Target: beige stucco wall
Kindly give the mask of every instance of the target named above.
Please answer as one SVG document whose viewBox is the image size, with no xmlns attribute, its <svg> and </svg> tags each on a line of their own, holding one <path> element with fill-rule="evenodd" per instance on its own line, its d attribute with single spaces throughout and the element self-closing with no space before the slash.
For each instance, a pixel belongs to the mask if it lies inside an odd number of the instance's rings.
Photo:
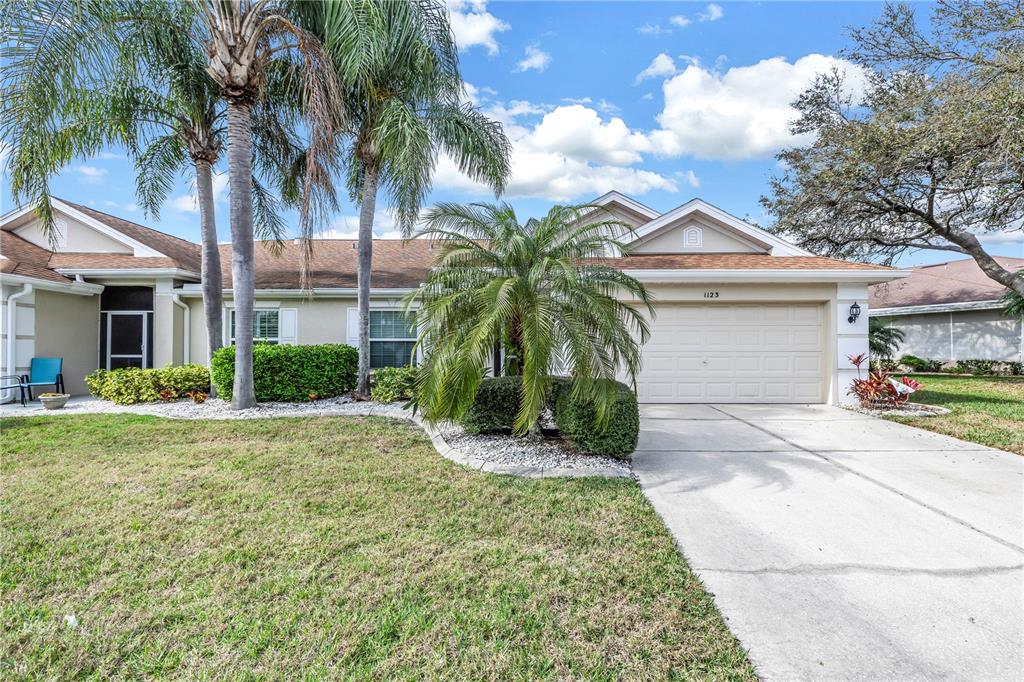
<svg viewBox="0 0 1024 682">
<path fill-rule="evenodd" d="M 694 221 L 689 221 L 670 228 L 631 249 L 633 253 L 751 253 L 760 251 L 749 244 L 724 233 L 717 229 L 705 223 Z M 683 231 L 693 225 L 702 229 L 702 246 L 698 248 L 684 248 Z"/>
<path fill-rule="evenodd" d="M 58 212 L 56 219 L 65 223 L 67 235 L 65 245 L 54 248 L 42 230 L 41 223 L 38 219 L 34 219 L 29 223 L 14 230 L 17 235 L 44 248 L 61 252 L 87 252 L 134 253 L 131 248 L 62 213 Z"/>
<path fill-rule="evenodd" d="M 1003 316 L 999 310 L 975 310 L 896 316 L 883 318 L 887 323 L 903 331 L 905 338 L 898 351 L 898 355 L 909 354 L 922 358 L 942 360 L 979 359 L 1006 361 L 1021 361 L 1024 350 L 1022 339 L 1022 322 L 1020 318 L 1010 318 Z"/>
<path fill-rule="evenodd" d="M 39 357 L 63 357 L 63 372 L 66 390 L 73 395 L 88 393 L 83 377 L 97 368 L 98 358 L 98 338 L 99 296 L 83 296 L 40 290 L 35 293 L 35 341 L 34 356 Z"/>
</svg>

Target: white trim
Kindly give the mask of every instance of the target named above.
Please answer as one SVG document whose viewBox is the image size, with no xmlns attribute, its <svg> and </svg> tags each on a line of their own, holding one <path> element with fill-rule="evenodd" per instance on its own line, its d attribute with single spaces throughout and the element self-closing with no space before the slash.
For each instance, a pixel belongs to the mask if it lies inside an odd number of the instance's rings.
<svg viewBox="0 0 1024 682">
<path fill-rule="evenodd" d="M 1001 309 L 1004 305 L 998 300 L 956 302 L 954 303 L 933 304 L 884 308 L 877 308 L 869 310 L 869 317 L 884 317 L 908 315 L 976 310 Z"/>
<path fill-rule="evenodd" d="M 199 273 L 179 268 L 154 268 L 135 267 L 131 268 L 54 268 L 55 272 L 65 275 L 79 275 L 87 277 L 120 278 L 159 277 L 200 278 Z"/>
<path fill-rule="evenodd" d="M 618 191 L 612 190 L 589 202 L 590 204 L 600 206 L 606 206 L 612 203 L 617 203 L 634 212 L 653 220 L 662 215 L 655 210 Z"/>
<path fill-rule="evenodd" d="M 773 255 L 782 256 L 811 256 L 815 255 L 732 215 L 699 199 L 693 199 L 637 228 L 628 243 L 634 246 L 653 236 L 659 231 L 695 213 L 700 213 L 732 230 L 739 236 L 771 250 Z"/>
<path fill-rule="evenodd" d="M 173 294 L 171 298 L 173 304 L 183 310 L 183 325 L 182 354 L 182 365 L 190 364 L 190 338 L 191 334 L 190 323 L 190 306 L 181 301 L 180 295 Z"/>
<path fill-rule="evenodd" d="M 167 257 L 166 255 L 140 242 L 76 209 L 57 198 L 51 197 L 51 205 L 82 223 L 108 237 L 133 249 L 133 255 L 140 257 Z M 5 225 L 18 219 L 35 210 L 34 205 L 29 204 L 0 217 L 0 225 Z"/>
<path fill-rule="evenodd" d="M 622 269 L 624 273 L 646 283 L 709 282 L 820 282 L 852 281 L 866 283 L 879 283 L 910 276 L 910 271 L 892 270 L 807 270 L 785 269 Z"/>
<path fill-rule="evenodd" d="M 32 284 L 36 290 L 45 290 L 87 296 L 100 294 L 104 289 L 104 285 L 76 281 L 67 283 L 55 282 L 22 275 L 3 273 L 0 278 L 4 284 Z"/>
</svg>

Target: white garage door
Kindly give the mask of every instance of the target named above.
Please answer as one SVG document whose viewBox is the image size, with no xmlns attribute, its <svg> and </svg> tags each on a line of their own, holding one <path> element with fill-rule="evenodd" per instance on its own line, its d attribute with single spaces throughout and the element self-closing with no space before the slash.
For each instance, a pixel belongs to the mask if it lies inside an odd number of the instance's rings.
<svg viewBox="0 0 1024 682">
<path fill-rule="evenodd" d="M 650 340 L 643 348 L 643 366 L 638 379 L 639 402 L 654 403 L 716 402 L 729 403 L 811 403 L 823 401 L 824 371 L 824 309 L 822 304 L 658 304 Z"/>
</svg>

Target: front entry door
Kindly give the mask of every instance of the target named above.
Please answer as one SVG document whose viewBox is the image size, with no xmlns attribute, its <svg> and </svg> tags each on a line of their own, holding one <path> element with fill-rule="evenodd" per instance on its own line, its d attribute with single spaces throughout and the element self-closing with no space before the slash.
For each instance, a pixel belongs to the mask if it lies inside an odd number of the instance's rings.
<svg viewBox="0 0 1024 682">
<path fill-rule="evenodd" d="M 128 367 L 147 367 L 147 362 L 148 314 L 144 312 L 107 312 L 107 335 L 108 343 L 106 363 L 107 369 L 115 369 Z"/>
</svg>

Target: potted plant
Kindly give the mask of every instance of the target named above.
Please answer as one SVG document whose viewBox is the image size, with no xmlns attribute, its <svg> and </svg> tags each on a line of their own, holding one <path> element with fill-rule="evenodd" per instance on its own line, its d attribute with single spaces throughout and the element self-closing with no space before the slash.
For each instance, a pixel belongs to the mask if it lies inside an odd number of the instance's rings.
<svg viewBox="0 0 1024 682">
<path fill-rule="evenodd" d="M 60 409 L 64 407 L 70 397 L 70 394 L 52 393 L 41 393 L 38 397 L 45 409 L 50 410 Z"/>
</svg>

